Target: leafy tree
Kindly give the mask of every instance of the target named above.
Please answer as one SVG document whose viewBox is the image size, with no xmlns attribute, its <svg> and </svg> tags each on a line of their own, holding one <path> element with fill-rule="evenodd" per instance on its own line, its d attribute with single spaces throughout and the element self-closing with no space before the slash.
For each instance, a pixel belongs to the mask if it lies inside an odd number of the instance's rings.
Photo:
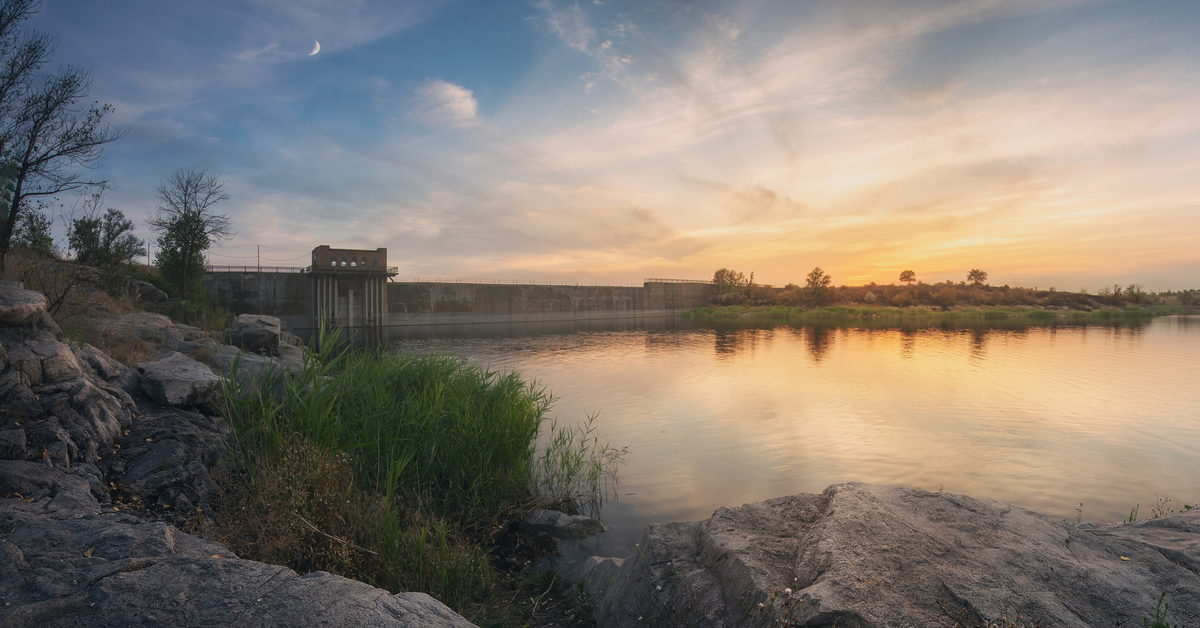
<svg viewBox="0 0 1200 628">
<path fill-rule="evenodd" d="M 910 270 L 905 270 L 900 273 L 899 281 L 908 285 L 910 285 L 916 281 L 916 276 L 914 271 Z"/>
<path fill-rule="evenodd" d="M 158 199 L 154 213 L 147 217 L 147 223 L 154 232 L 159 233 L 158 244 L 160 251 L 155 262 L 163 275 L 180 289 L 181 297 L 186 300 L 189 287 L 195 290 L 203 279 L 204 267 L 203 252 L 214 242 L 233 237 L 232 224 L 227 214 L 217 214 L 213 206 L 228 199 L 219 176 L 195 165 L 176 169 L 162 181 L 155 191 Z"/>
<path fill-rule="evenodd" d="M 976 288 L 982 285 L 987 281 L 988 273 L 979 269 L 971 269 L 967 275 L 967 281 L 972 283 Z"/>
<path fill-rule="evenodd" d="M 21 216 L 14 231 L 12 243 L 14 248 L 24 248 L 43 258 L 56 258 L 58 254 L 51 231 L 52 223 L 51 218 L 41 211 L 32 209 L 24 212 Z"/>
<path fill-rule="evenodd" d="M 750 283 L 742 272 L 737 271 L 726 268 L 721 268 L 714 273 L 713 283 L 717 286 L 718 292 L 723 294 L 736 291 L 742 287 L 746 286 Z"/>
<path fill-rule="evenodd" d="M 53 38 L 43 34 L 22 34 L 17 26 L 41 9 L 40 0 L 2 0 L 0 4 L 0 182 L 4 191 L 0 195 L 5 217 L 0 227 L 0 274 L 4 265 L 18 221 L 30 199 L 50 197 L 61 192 L 96 186 L 104 187 L 105 182 L 86 179 L 77 168 L 88 166 L 101 156 L 104 145 L 121 137 L 125 134 L 103 124 L 103 117 L 113 111 L 111 107 L 93 102 L 88 107 L 77 104 L 88 94 L 91 77 L 89 72 L 68 65 L 47 76 L 39 76 L 40 69 L 50 61 L 54 46 Z"/>
<path fill-rule="evenodd" d="M 819 305 L 828 300 L 832 278 L 820 268 L 816 267 L 807 275 L 806 282 L 806 286 L 810 293 L 811 298 L 814 304 Z"/>
<path fill-rule="evenodd" d="M 1139 304 L 1146 300 L 1147 295 L 1141 284 L 1130 283 L 1125 290 L 1125 298 L 1132 303 Z"/>
<path fill-rule="evenodd" d="M 77 262 L 99 268 L 117 265 L 129 265 L 144 250 L 145 242 L 133 234 L 134 224 L 119 210 L 109 207 L 102 217 L 99 213 L 100 205 L 100 195 L 96 194 L 91 202 L 91 210 L 84 217 L 73 220 L 69 237 Z"/>
<path fill-rule="evenodd" d="M 102 194 L 96 193 L 85 204 L 86 211 L 83 217 L 72 220 L 68 238 L 77 263 L 96 268 L 99 272 L 101 286 L 111 295 L 117 296 L 123 287 L 125 270 L 144 248 L 144 241 L 133 234 L 134 225 L 121 211 L 110 208 L 101 216 Z"/>
</svg>

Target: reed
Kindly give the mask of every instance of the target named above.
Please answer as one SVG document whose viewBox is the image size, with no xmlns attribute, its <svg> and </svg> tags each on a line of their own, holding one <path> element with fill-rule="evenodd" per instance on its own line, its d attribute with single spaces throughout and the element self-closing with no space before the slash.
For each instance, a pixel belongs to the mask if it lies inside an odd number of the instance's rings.
<svg viewBox="0 0 1200 628">
<path fill-rule="evenodd" d="M 308 570 L 323 569 L 397 591 L 425 591 L 462 613 L 485 598 L 497 579 L 486 549 L 489 535 L 534 508 L 552 504 L 575 510 L 600 498 L 624 452 L 600 444 L 593 421 L 570 427 L 545 419 L 553 396 L 514 373 L 500 373 L 442 356 L 388 355 L 378 349 L 337 349 L 336 335 L 321 334 L 297 373 L 268 369 L 261 378 L 238 377 L 236 364 L 222 396 L 223 412 L 233 430 L 228 451 L 235 470 L 224 483 L 230 497 L 219 522 L 254 555 Z"/>
</svg>

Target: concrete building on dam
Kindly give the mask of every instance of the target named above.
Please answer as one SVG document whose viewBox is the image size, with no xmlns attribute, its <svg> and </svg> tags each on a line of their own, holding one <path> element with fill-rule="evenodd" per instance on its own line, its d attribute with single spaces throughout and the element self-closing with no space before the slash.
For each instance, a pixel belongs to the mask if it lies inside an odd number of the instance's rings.
<svg viewBox="0 0 1200 628">
<path fill-rule="evenodd" d="M 388 306 L 386 290 L 387 280 L 397 274 L 399 269 L 387 267 L 387 248 L 378 248 L 374 250 L 336 249 L 323 244 L 313 249 L 311 266 L 306 269 L 311 287 L 311 311 L 313 325 L 364 327 L 386 325 Z"/>
<path fill-rule="evenodd" d="M 447 281 L 397 281 L 398 267 L 388 267 L 387 249 L 343 249 L 322 245 L 313 249 L 311 266 L 300 268 L 276 268 L 260 273 L 252 267 L 210 267 L 204 282 L 210 293 L 235 312 L 277 316 L 288 330 L 312 329 L 322 324 L 351 327 L 440 324 L 591 320 L 669 316 L 703 305 L 717 287 L 710 281 L 646 279 L 642 286 L 593 286 L 562 284 L 530 284 Z"/>
</svg>

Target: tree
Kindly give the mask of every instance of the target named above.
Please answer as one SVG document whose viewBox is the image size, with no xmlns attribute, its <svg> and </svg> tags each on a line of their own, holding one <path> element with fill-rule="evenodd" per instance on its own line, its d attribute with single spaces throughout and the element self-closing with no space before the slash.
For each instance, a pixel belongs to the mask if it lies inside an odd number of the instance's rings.
<svg viewBox="0 0 1200 628">
<path fill-rule="evenodd" d="M 12 242 L 14 248 L 24 248 L 43 258 L 55 258 L 58 254 L 51 231 L 52 221 L 50 217 L 38 209 L 29 209 L 22 214 L 14 230 Z"/>
<path fill-rule="evenodd" d="M 975 287 L 979 287 L 987 281 L 988 275 L 985 271 L 978 269 L 971 269 L 967 275 L 967 281 L 972 283 Z"/>
<path fill-rule="evenodd" d="M 905 270 L 900 273 L 899 280 L 901 282 L 910 285 L 916 280 L 916 276 L 914 271 L 910 270 Z"/>
<path fill-rule="evenodd" d="M 194 289 L 202 278 L 204 262 L 203 253 L 213 241 L 225 240 L 235 235 L 228 215 L 215 213 L 214 205 L 229 198 L 222 190 L 224 185 L 218 175 L 194 165 L 176 169 L 162 181 L 155 191 L 158 200 L 153 214 L 147 216 L 147 223 L 154 232 L 159 233 L 158 244 L 160 250 L 156 263 L 166 279 L 179 287 L 182 298 L 186 300 L 189 286 Z"/>
<path fill-rule="evenodd" d="M 86 97 L 90 86 L 91 73 L 68 65 L 53 74 L 39 78 L 39 70 L 50 60 L 54 47 L 54 39 L 42 34 L 22 34 L 17 26 L 41 8 L 40 0 L 0 0 L 0 181 L 3 185 L 2 199 L 6 215 L 0 230 L 0 274 L 2 272 L 16 226 L 26 204 L 33 198 L 44 198 L 63 192 L 97 186 L 104 187 L 105 182 L 85 178 L 78 168 L 88 168 L 101 156 L 104 145 L 122 137 L 125 133 L 103 125 L 103 117 L 113 110 L 109 105 L 79 106 L 78 102 Z"/>
<path fill-rule="evenodd" d="M 826 301 L 828 297 L 829 288 L 832 282 L 832 278 L 820 268 L 816 267 L 807 275 L 806 284 L 814 304 L 819 305 Z"/>
<path fill-rule="evenodd" d="M 125 269 L 144 249 L 144 241 L 133 234 L 134 224 L 120 211 L 110 207 L 102 216 L 102 195 L 97 193 L 84 202 L 85 212 L 82 218 L 72 218 L 68 238 L 77 263 L 96 268 L 99 272 L 101 287 L 111 295 L 117 296 L 123 288 Z"/>
<path fill-rule="evenodd" d="M 98 268 L 129 265 L 144 250 L 145 242 L 133 234 L 134 224 L 119 210 L 110 207 L 101 216 L 102 202 L 100 194 L 95 194 L 86 204 L 86 214 L 81 218 L 72 220 L 69 240 L 77 262 Z"/>
<path fill-rule="evenodd" d="M 742 272 L 737 271 L 726 268 L 721 268 L 715 272 L 713 282 L 718 287 L 718 292 L 722 294 L 736 291 L 743 286 L 748 285 L 748 281 Z"/>
</svg>

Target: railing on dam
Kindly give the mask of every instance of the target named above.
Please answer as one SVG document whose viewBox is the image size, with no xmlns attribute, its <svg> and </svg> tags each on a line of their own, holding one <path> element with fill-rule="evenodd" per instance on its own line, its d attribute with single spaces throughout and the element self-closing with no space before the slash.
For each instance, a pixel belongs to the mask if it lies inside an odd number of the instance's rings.
<svg viewBox="0 0 1200 628">
<path fill-rule="evenodd" d="M 644 283 L 681 283 L 704 284 L 713 284 L 713 280 L 702 280 L 680 279 L 650 278 L 644 279 Z"/>
<path fill-rule="evenodd" d="M 264 272 L 271 273 L 302 273 L 307 271 L 307 267 L 262 266 L 257 265 L 241 266 L 215 265 L 205 265 L 205 271 L 210 273 L 219 272 L 246 273 Z"/>
<path fill-rule="evenodd" d="M 404 283 L 451 283 L 497 285 L 524 285 L 547 286 L 585 286 L 608 287 L 641 287 L 641 284 L 627 284 L 606 282 L 602 283 L 593 283 L 564 281 L 558 282 L 548 281 L 470 279 L 434 277 L 418 277 L 402 278 L 396 277 L 393 281 Z"/>
<path fill-rule="evenodd" d="M 270 273 L 309 273 L 313 272 L 311 266 L 304 267 L 245 265 L 240 266 L 222 265 L 205 265 L 205 272 L 257 273 L 255 272 Z M 398 267 L 386 267 L 386 272 L 393 274 L 398 273 Z M 342 272 L 354 272 L 355 269 L 339 268 L 338 270 Z M 378 271 L 378 268 L 370 269 L 364 266 L 356 270 L 367 270 Z"/>
</svg>

